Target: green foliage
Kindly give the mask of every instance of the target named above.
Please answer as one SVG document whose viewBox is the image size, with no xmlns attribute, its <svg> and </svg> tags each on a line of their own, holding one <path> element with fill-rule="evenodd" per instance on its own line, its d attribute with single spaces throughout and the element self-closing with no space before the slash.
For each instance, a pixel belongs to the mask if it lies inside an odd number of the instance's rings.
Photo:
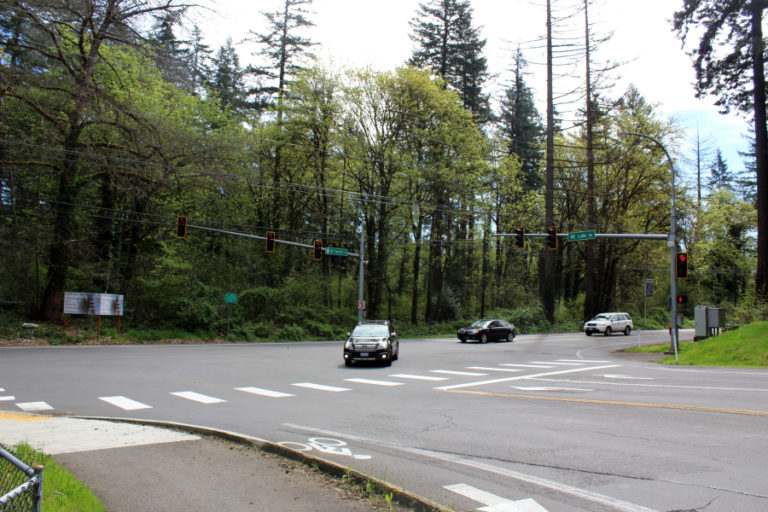
<svg viewBox="0 0 768 512">
<path fill-rule="evenodd" d="M 680 347 L 685 346 L 685 350 L 680 350 L 678 359 L 680 365 L 752 367 L 768 368 L 768 321 L 750 323 L 737 329 L 702 341 L 686 344 L 681 344 Z M 657 361 L 663 363 L 675 364 L 675 357 L 668 357 Z"/>
<path fill-rule="evenodd" d="M 105 509 L 98 499 L 89 488 L 82 484 L 70 473 L 47 455 L 33 450 L 25 443 L 15 448 L 15 455 L 29 465 L 44 465 L 43 493 L 42 512 L 101 512 Z"/>
</svg>

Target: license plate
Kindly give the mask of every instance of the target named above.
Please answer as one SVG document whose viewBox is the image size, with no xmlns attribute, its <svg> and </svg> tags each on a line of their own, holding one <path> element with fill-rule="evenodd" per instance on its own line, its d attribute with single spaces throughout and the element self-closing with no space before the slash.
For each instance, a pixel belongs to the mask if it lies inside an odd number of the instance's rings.
<svg viewBox="0 0 768 512">
<path fill-rule="evenodd" d="M 369 355 L 369 353 L 365 352 L 363 352 L 359 355 L 362 357 L 368 357 Z"/>
</svg>

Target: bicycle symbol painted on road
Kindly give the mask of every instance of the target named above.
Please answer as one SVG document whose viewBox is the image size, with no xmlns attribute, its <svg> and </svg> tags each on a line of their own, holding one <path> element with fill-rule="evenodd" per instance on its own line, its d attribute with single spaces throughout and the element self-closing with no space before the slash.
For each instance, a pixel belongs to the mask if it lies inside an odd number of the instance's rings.
<svg viewBox="0 0 768 512">
<path fill-rule="evenodd" d="M 303 443 L 287 441 L 279 442 L 277 444 L 286 448 L 292 449 L 303 452 L 308 452 L 315 449 L 322 453 L 350 456 L 356 459 L 363 460 L 372 459 L 371 455 L 359 454 L 353 454 L 351 450 L 347 447 L 347 443 L 341 440 L 329 438 L 318 437 L 308 438 L 308 443 Z"/>
</svg>

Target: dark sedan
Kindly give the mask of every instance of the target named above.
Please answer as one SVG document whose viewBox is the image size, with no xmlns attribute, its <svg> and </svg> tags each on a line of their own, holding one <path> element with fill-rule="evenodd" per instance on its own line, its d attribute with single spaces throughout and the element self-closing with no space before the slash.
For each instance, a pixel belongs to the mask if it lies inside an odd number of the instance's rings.
<svg viewBox="0 0 768 512">
<path fill-rule="evenodd" d="M 458 334 L 459 340 L 463 343 L 469 340 L 475 340 L 484 343 L 491 341 L 503 341 L 512 342 L 516 335 L 516 330 L 514 325 L 503 320 L 497 319 L 486 319 L 476 321 L 469 326 L 459 329 Z"/>
</svg>

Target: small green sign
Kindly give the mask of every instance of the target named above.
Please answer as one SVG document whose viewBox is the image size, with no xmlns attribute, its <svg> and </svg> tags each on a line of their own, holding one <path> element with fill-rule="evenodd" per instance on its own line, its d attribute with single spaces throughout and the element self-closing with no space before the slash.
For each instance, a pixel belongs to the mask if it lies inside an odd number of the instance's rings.
<svg viewBox="0 0 768 512">
<path fill-rule="evenodd" d="M 343 256 L 347 256 L 348 254 L 348 250 L 344 248 L 326 247 L 325 250 L 325 255 Z"/>
<path fill-rule="evenodd" d="M 577 241 L 594 239 L 596 238 L 596 234 L 594 230 L 590 230 L 588 231 L 568 233 L 567 238 L 568 241 Z"/>
<path fill-rule="evenodd" d="M 225 303 L 232 304 L 233 304 L 237 303 L 237 294 L 235 293 L 226 293 L 225 296 Z"/>
</svg>

